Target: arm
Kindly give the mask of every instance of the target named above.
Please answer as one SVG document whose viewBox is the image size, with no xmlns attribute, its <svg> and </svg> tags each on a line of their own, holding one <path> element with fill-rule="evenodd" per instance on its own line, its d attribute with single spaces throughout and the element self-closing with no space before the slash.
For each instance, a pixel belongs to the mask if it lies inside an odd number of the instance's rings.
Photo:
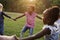
<svg viewBox="0 0 60 40">
<path fill-rule="evenodd" d="M 26 15 L 24 14 L 20 16 L 14 19 L 18 19 Z"/>
<path fill-rule="evenodd" d="M 4 13 L 3 14 L 3 15 L 9 18 L 11 18 L 11 17 Z"/>
<path fill-rule="evenodd" d="M 40 32 L 36 34 L 31 36 L 31 37 L 24 38 L 21 40 L 33 40 L 43 37 L 43 36 L 48 34 L 48 36 L 51 32 L 52 31 L 48 28 L 46 28 Z"/>
<path fill-rule="evenodd" d="M 42 19 L 42 17 L 40 17 L 37 15 L 36 17 L 40 19 Z"/>
</svg>

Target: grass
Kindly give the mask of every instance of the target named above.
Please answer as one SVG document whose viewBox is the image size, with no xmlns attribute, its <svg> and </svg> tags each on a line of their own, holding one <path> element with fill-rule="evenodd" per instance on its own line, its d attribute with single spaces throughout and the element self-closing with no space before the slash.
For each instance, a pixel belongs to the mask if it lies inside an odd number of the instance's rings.
<svg viewBox="0 0 60 40">
<path fill-rule="evenodd" d="M 16 34 L 19 38 L 20 34 L 20 33 L 22 29 L 25 24 L 26 19 L 25 21 L 25 19 L 26 17 L 21 18 L 16 21 L 14 21 L 6 17 L 5 16 L 4 23 L 4 34 L 7 35 L 12 35 Z M 42 20 L 41 20 L 37 18 L 36 17 L 35 23 L 34 34 L 38 32 L 42 29 L 43 25 L 43 24 Z M 13 18 L 15 18 L 21 15 L 22 14 L 10 12 L 6 12 L 7 14 Z M 24 37 L 27 37 L 29 35 L 29 31 L 27 31 L 24 35 Z M 44 40 L 42 37 L 40 40 Z"/>
</svg>

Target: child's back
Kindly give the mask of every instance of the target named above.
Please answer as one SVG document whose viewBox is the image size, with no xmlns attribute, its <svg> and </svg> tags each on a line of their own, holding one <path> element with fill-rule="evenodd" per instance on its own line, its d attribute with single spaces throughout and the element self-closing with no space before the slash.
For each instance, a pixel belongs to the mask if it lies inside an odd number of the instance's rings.
<svg viewBox="0 0 60 40">
<path fill-rule="evenodd" d="M 59 29 L 58 31 L 59 27 L 55 25 L 53 26 L 48 25 L 44 25 L 44 28 L 42 29 L 49 28 L 51 30 L 51 34 L 47 35 L 45 35 L 45 40 L 58 40 L 59 33 L 58 35 L 58 33 Z"/>
</svg>

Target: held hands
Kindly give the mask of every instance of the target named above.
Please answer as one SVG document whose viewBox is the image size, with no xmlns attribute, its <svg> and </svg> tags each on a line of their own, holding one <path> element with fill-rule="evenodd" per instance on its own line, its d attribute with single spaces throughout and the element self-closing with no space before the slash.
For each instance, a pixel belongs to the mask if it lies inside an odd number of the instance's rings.
<svg viewBox="0 0 60 40">
<path fill-rule="evenodd" d="M 16 19 L 12 19 L 15 21 L 16 21 Z"/>
<path fill-rule="evenodd" d="M 17 20 L 12 18 L 10 18 L 15 21 Z"/>
</svg>

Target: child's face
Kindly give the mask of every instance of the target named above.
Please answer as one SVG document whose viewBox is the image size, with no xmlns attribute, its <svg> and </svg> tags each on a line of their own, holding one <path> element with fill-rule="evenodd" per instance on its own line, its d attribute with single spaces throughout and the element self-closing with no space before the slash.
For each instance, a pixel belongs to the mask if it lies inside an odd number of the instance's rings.
<svg viewBox="0 0 60 40">
<path fill-rule="evenodd" d="M 0 8 L 3 8 L 1 5 Z"/>
<path fill-rule="evenodd" d="M 30 13 L 34 12 L 34 7 L 30 6 L 28 9 L 29 14 Z"/>
<path fill-rule="evenodd" d="M 4 8 L 3 7 L 2 3 L 1 5 L 0 3 L 0 9 Z"/>
<path fill-rule="evenodd" d="M 4 10 L 3 9 L 3 6 L 0 6 L 0 11 Z"/>
</svg>

